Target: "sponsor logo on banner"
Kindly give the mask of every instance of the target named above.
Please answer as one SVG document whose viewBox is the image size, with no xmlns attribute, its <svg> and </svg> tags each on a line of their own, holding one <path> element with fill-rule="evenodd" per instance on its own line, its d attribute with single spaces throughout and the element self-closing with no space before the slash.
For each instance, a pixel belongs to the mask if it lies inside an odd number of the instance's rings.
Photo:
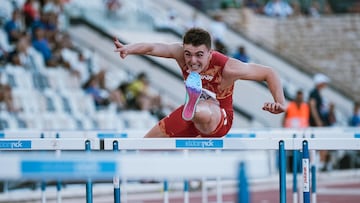
<svg viewBox="0 0 360 203">
<path fill-rule="evenodd" d="M 29 140 L 0 140 L 0 149 L 31 149 L 31 145 L 33 143 Z"/>
<path fill-rule="evenodd" d="M 182 140 L 176 140 L 176 148 L 210 148 L 214 149 L 219 148 L 223 148 L 223 140 L 219 140 L 203 139 L 186 139 Z"/>
<path fill-rule="evenodd" d="M 309 159 L 302 159 L 303 173 L 303 191 L 306 192 L 310 192 L 310 186 L 309 169 Z"/>
<path fill-rule="evenodd" d="M 255 138 L 256 136 L 256 134 L 254 133 L 228 133 L 226 136 L 226 138 Z"/>
<path fill-rule="evenodd" d="M 97 137 L 101 139 L 106 138 L 126 138 L 128 137 L 127 133 L 99 133 L 98 132 Z"/>
</svg>

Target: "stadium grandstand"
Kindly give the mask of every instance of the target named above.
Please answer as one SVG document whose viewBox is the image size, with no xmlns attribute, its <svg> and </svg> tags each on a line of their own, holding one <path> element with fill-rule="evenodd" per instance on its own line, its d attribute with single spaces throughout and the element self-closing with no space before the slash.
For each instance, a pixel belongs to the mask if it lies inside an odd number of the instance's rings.
<svg viewBox="0 0 360 203">
<path fill-rule="evenodd" d="M 355 0 L 338 1 L 334 0 L 285 0 L 292 8 L 292 13 L 285 17 L 266 15 L 265 6 L 273 0 L 79 0 L 1 0 L 0 7 L 0 111 L 0 131 L 50 131 L 135 130 L 144 133 L 175 107 L 184 103 L 186 93 L 181 73 L 174 61 L 148 56 L 130 56 L 123 61 L 114 50 L 113 37 L 117 37 L 122 43 L 147 42 L 179 42 L 183 33 L 191 26 L 195 25 L 211 30 L 218 16 L 225 25 L 222 41 L 229 56 L 236 51 L 239 46 L 244 46 L 251 62 L 263 64 L 274 68 L 280 76 L 287 101 L 293 101 L 299 88 L 303 91 L 307 102 L 310 92 L 314 87 L 313 76 L 317 73 L 323 73 L 331 79 L 329 86 L 322 92 L 327 104 L 334 103 L 336 120 L 332 127 L 348 127 L 356 103 L 360 102 L 360 3 Z M 283 129 L 283 116 L 266 113 L 261 109 L 264 102 L 272 99 L 265 83 L 249 81 L 238 81 L 234 93 L 234 129 Z M 134 101 L 125 86 L 134 82 L 140 73 L 146 73 L 150 92 L 155 95 L 160 95 L 160 102 L 156 108 L 143 108 L 138 105 L 133 106 Z M 99 84 L 96 85 L 103 100 L 99 102 L 86 87 L 94 74 Z M 352 166 L 360 167 L 359 152 L 351 151 L 351 159 L 355 160 Z M 360 178 L 352 170 L 351 174 L 338 174 L 339 179 L 356 176 L 355 181 Z M 155 188 L 141 186 L 141 190 L 161 190 L 162 185 Z M 69 202 L 77 202 L 76 195 L 68 193 Z M 16 188 L 30 185 L 20 182 L 9 186 Z M 45 45 L 41 40 L 34 42 L 41 37 L 49 42 Z M 7 202 L 4 197 L 0 195 L 0 202 Z M 21 198 L 13 202 L 27 202 Z M 32 202 L 38 202 L 29 193 Z M 175 185 L 174 189 L 181 190 L 181 186 Z M 77 191 L 76 186 L 67 186 Z M 325 180 L 325 174 L 319 178 Z M 359 188 L 358 183 L 354 183 L 355 187 Z M 130 184 L 129 193 L 133 189 Z M 336 161 L 341 159 L 338 154 Z M 2 191 L 4 185 L 0 184 Z"/>
</svg>

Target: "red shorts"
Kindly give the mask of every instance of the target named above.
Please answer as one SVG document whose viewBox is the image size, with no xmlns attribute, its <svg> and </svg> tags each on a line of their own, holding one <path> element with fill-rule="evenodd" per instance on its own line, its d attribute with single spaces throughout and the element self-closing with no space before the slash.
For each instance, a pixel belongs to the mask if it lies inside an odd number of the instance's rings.
<svg viewBox="0 0 360 203">
<path fill-rule="evenodd" d="M 232 125 L 232 116 L 228 117 L 227 115 L 232 115 L 230 112 L 230 114 L 223 109 L 221 109 L 221 119 L 216 129 L 210 134 L 204 134 L 197 130 L 192 121 L 185 121 L 182 117 L 183 105 L 182 105 L 169 115 L 161 120 L 158 124 L 162 132 L 170 137 L 195 137 L 199 136 L 204 137 L 222 137 L 227 134 L 230 129 Z"/>
</svg>

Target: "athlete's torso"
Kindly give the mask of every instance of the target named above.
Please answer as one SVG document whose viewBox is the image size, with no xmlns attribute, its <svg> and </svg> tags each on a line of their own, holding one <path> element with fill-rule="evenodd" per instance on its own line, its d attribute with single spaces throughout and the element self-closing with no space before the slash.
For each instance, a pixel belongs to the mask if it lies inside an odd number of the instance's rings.
<svg viewBox="0 0 360 203">
<path fill-rule="evenodd" d="M 219 52 L 213 51 L 209 64 L 207 69 L 201 72 L 200 73 L 202 81 L 202 86 L 203 88 L 211 91 L 216 94 L 216 97 L 220 104 L 220 107 L 225 109 L 227 111 L 232 111 L 232 103 L 233 103 L 232 99 L 234 84 L 225 88 L 221 86 L 223 77 L 222 75 L 224 67 L 229 58 Z M 189 71 L 186 66 L 182 67 L 182 72 L 185 80 L 189 74 Z"/>
</svg>

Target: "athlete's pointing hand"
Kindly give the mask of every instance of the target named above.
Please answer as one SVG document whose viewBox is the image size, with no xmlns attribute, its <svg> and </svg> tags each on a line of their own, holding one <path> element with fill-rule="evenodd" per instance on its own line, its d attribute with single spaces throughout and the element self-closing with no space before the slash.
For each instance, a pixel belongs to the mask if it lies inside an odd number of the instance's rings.
<svg viewBox="0 0 360 203">
<path fill-rule="evenodd" d="M 123 59 L 128 55 L 125 45 L 123 45 L 115 36 L 113 39 L 115 47 L 116 47 L 115 52 L 119 52 L 121 58 L 123 58 Z"/>
</svg>

